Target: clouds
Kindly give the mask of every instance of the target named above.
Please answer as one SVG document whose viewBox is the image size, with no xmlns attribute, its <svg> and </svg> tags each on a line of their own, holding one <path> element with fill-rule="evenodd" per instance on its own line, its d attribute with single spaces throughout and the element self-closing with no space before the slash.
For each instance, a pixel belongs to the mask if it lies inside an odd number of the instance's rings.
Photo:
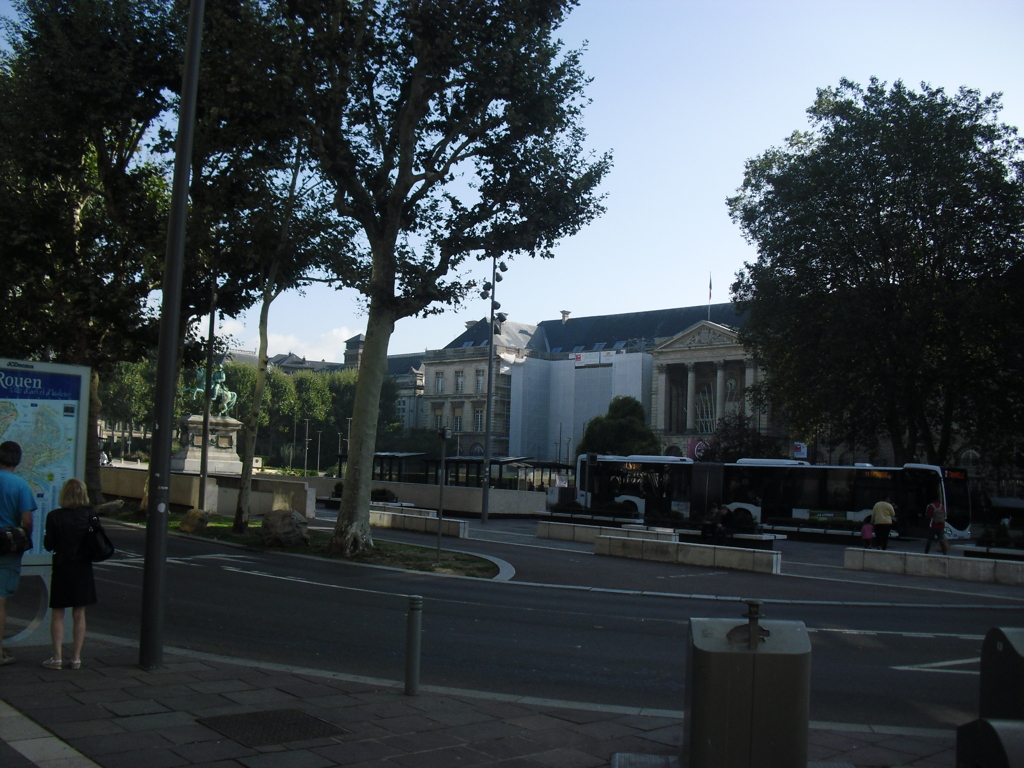
<svg viewBox="0 0 1024 768">
<path fill-rule="evenodd" d="M 343 362 L 346 341 L 359 333 L 346 327 L 332 329 L 313 338 L 308 337 L 304 340 L 295 334 L 268 333 L 268 354 L 272 356 L 289 352 L 310 360 L 325 360 L 329 362 Z M 234 340 L 233 347 L 257 351 L 259 344 L 258 328 L 253 328 L 239 320 L 227 318 L 221 322 L 218 333 L 232 336 Z M 200 326 L 205 327 L 205 319 Z"/>
</svg>

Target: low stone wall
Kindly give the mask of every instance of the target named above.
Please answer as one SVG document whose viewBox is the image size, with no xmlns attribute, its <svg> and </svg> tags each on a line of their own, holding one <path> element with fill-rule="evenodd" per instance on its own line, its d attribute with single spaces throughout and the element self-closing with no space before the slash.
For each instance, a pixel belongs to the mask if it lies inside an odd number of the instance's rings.
<svg viewBox="0 0 1024 768">
<path fill-rule="evenodd" d="M 375 527 L 386 528 L 436 534 L 438 529 L 438 519 L 434 517 L 370 510 L 370 525 Z M 463 520 L 445 519 L 441 521 L 441 532 L 443 536 L 450 536 L 460 538 L 468 538 L 468 522 Z"/>
<path fill-rule="evenodd" d="M 645 529 L 608 527 L 589 525 L 581 525 L 543 521 L 539 521 L 536 536 L 540 538 L 587 543 L 594 543 L 599 536 L 630 538 L 674 542 L 678 541 L 678 536 L 675 532 L 667 531 L 652 531 Z"/>
<path fill-rule="evenodd" d="M 741 570 L 773 574 L 781 574 L 781 553 L 775 551 L 629 538 L 605 536 L 597 536 L 595 543 L 594 554 L 672 563 Z"/>
<path fill-rule="evenodd" d="M 543 492 L 531 491 L 515 491 L 503 489 L 491 489 L 489 496 L 489 513 L 497 515 L 536 515 L 538 510 L 546 510 L 546 496 Z M 437 509 L 439 492 L 439 486 L 415 483 L 406 483 L 373 481 L 371 488 L 386 488 L 395 493 L 399 502 L 410 503 L 418 508 Z M 445 512 L 479 515 L 481 507 L 482 489 L 457 486 L 445 486 Z"/>
<path fill-rule="evenodd" d="M 275 509 L 294 509 L 309 519 L 315 518 L 316 500 L 316 490 L 298 479 L 281 479 L 272 475 L 253 477 L 250 515 L 260 515 Z M 120 497 L 142 499 L 149 474 L 147 469 L 115 466 L 101 468 L 102 489 L 105 494 Z M 233 515 L 237 502 L 240 477 L 211 475 L 207 477 L 206 510 L 214 514 Z M 171 473 L 170 504 L 193 508 L 199 505 L 199 475 Z"/>
<path fill-rule="evenodd" d="M 905 552 L 886 550 L 868 550 L 861 548 L 846 548 L 844 559 L 845 569 L 934 577 L 979 582 L 996 583 L 1019 586 L 1024 584 L 1024 562 Z"/>
</svg>

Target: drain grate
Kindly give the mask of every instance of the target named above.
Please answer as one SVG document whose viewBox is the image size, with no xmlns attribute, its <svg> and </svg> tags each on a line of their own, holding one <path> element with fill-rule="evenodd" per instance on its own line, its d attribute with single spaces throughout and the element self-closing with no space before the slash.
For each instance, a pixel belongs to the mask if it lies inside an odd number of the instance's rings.
<svg viewBox="0 0 1024 768">
<path fill-rule="evenodd" d="M 292 742 L 326 738 L 346 733 L 345 729 L 296 709 L 277 710 L 209 717 L 196 721 L 248 747 L 262 747 Z"/>
</svg>

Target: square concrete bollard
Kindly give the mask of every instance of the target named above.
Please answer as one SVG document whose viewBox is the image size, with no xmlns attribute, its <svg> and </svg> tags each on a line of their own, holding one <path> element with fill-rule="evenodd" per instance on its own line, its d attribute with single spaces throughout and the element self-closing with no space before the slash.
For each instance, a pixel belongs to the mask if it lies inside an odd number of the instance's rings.
<svg viewBox="0 0 1024 768">
<path fill-rule="evenodd" d="M 758 622 L 758 603 L 752 601 L 747 615 L 749 622 L 740 624 L 736 620 L 692 618 L 688 656 L 682 763 L 690 768 L 807 768 L 811 645 L 803 622 L 779 621 Z"/>
</svg>

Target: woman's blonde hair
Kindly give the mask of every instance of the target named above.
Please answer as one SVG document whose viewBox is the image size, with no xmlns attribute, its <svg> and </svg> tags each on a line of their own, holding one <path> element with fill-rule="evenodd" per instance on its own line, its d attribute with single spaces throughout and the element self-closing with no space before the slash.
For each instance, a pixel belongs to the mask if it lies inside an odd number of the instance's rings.
<svg viewBox="0 0 1024 768">
<path fill-rule="evenodd" d="M 62 508 L 74 508 L 88 506 L 89 504 L 87 489 L 84 483 L 76 478 L 73 478 L 66 481 L 59 495 L 59 503 Z"/>
</svg>

